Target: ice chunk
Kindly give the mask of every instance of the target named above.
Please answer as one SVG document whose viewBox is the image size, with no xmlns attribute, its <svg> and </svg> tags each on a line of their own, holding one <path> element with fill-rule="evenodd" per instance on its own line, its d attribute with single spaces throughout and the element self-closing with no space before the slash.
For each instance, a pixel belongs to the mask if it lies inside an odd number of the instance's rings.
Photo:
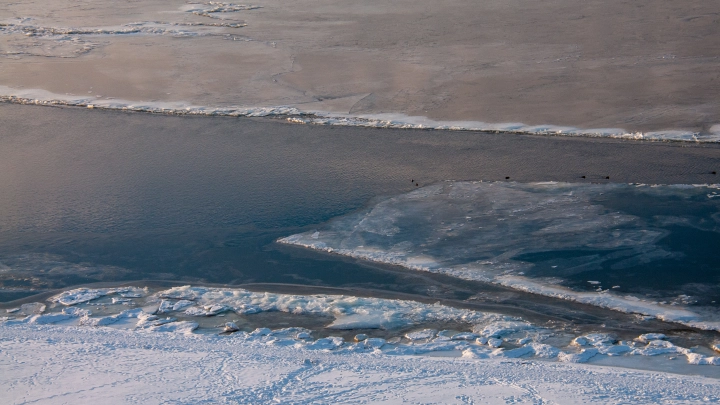
<svg viewBox="0 0 720 405">
<path fill-rule="evenodd" d="M 172 309 L 174 311 L 179 311 L 189 306 L 193 305 L 193 301 L 183 300 L 179 300 L 173 304 Z"/>
<path fill-rule="evenodd" d="M 61 313 L 54 313 L 50 314 L 33 315 L 28 319 L 27 323 L 32 324 L 52 324 L 58 322 L 67 320 L 74 317 L 72 315 Z"/>
<path fill-rule="evenodd" d="M 63 308 L 62 313 L 70 315 L 76 317 L 87 317 L 93 314 L 90 311 L 86 309 L 74 307 L 66 307 L 68 308 Z"/>
<path fill-rule="evenodd" d="M 25 319 L 25 322 L 32 324 L 52 324 L 76 318 L 83 318 L 88 317 L 91 313 L 87 310 L 79 308 L 69 307 L 71 308 L 65 308 L 59 313 L 49 313 L 32 315 Z"/>
<path fill-rule="evenodd" d="M 342 346 L 344 342 L 342 337 L 325 337 L 327 338 L 322 338 L 315 341 L 305 346 L 307 349 L 314 350 L 333 350 L 338 348 Z"/>
<path fill-rule="evenodd" d="M 106 316 L 97 318 L 83 317 L 81 320 L 80 324 L 86 326 L 105 326 L 113 324 L 123 319 L 138 318 L 144 312 L 139 308 L 134 309 L 126 310 L 114 315 Z"/>
<path fill-rule="evenodd" d="M 29 303 L 23 304 L 18 309 L 19 313 L 26 315 L 42 314 L 46 310 L 46 305 L 38 302 Z"/>
<path fill-rule="evenodd" d="M 188 334 L 198 328 L 198 323 L 189 321 L 178 321 L 176 322 L 172 322 L 166 323 L 159 325 L 151 326 L 145 329 L 152 332 L 168 332 L 177 333 Z"/>
<path fill-rule="evenodd" d="M 312 331 L 308 329 L 300 327 L 288 327 L 290 328 L 285 328 L 273 330 L 267 336 L 282 337 L 289 337 L 295 339 L 298 335 L 302 334 L 306 334 L 311 335 Z"/>
<path fill-rule="evenodd" d="M 578 363 L 585 363 L 593 357 L 599 354 L 598 349 L 594 348 L 587 349 L 583 349 L 578 353 L 560 353 L 558 358 L 561 362 Z"/>
<path fill-rule="evenodd" d="M 526 356 L 530 356 L 535 354 L 534 348 L 530 346 L 524 346 L 517 348 L 503 351 L 499 353 L 499 357 L 516 358 Z"/>
<path fill-rule="evenodd" d="M 477 339 L 478 335 L 474 333 L 466 332 L 462 332 L 452 335 L 451 338 L 453 340 L 468 340 L 468 341 Z"/>
<path fill-rule="evenodd" d="M 431 329 L 425 329 L 423 330 L 406 333 L 405 336 L 408 339 L 412 341 L 429 340 L 435 337 L 438 331 Z"/>
<path fill-rule="evenodd" d="M 121 288 L 97 289 L 79 288 L 66 291 L 49 298 L 48 301 L 55 302 L 68 306 L 90 301 L 111 294 L 141 295 L 144 290 L 136 287 L 123 287 Z"/>
<path fill-rule="evenodd" d="M 233 332 L 238 331 L 241 329 L 233 322 L 228 322 L 224 324 L 223 327 L 224 332 Z"/>
<path fill-rule="evenodd" d="M 488 337 L 502 337 L 514 333 L 534 328 L 532 325 L 526 322 L 512 321 L 496 321 L 498 322 L 493 322 L 483 325 L 477 325 L 473 327 L 473 332 Z"/>
<path fill-rule="evenodd" d="M 161 301 L 156 312 L 157 313 L 165 313 L 169 312 L 173 310 L 173 302 L 168 300 L 161 300 Z"/>
<path fill-rule="evenodd" d="M 365 339 L 363 343 L 365 347 L 375 349 L 379 349 L 383 347 L 386 343 L 386 340 L 381 338 L 367 338 L 369 339 Z"/>
<path fill-rule="evenodd" d="M 140 329 L 158 326 L 168 323 L 174 322 L 177 320 L 174 318 L 160 318 L 152 314 L 148 314 L 143 312 L 137 316 L 138 320 L 135 326 Z"/>
<path fill-rule="evenodd" d="M 616 341 L 613 337 L 607 334 L 589 334 L 582 336 L 576 337 L 572 342 L 573 345 L 580 346 L 589 346 L 587 345 L 598 347 L 604 346 L 611 345 Z"/>
<path fill-rule="evenodd" d="M 690 349 L 683 348 L 676 346 L 669 341 L 661 340 L 653 340 L 648 342 L 646 346 L 642 348 L 635 348 L 632 352 L 632 354 L 635 354 L 647 356 L 654 356 L 662 354 L 674 353 L 685 354 L 690 353 Z"/>
<path fill-rule="evenodd" d="M 122 304 L 126 305 L 132 303 L 132 300 L 127 298 L 119 298 L 115 297 L 111 299 L 112 304 Z"/>
<path fill-rule="evenodd" d="M 688 353 L 686 354 L 689 364 L 702 365 L 720 365 L 720 357 L 708 356 L 704 356 L 700 354 L 694 353 Z"/>
<path fill-rule="evenodd" d="M 271 334 L 272 332 L 270 329 L 266 328 L 256 328 L 254 331 L 250 332 L 250 335 L 253 336 L 267 336 Z"/>
<path fill-rule="evenodd" d="M 336 319 L 330 325 L 326 326 L 331 329 L 347 330 L 352 329 L 387 329 L 404 324 L 406 322 L 391 312 L 379 312 L 359 313 L 344 315 L 338 314 Z"/>
<path fill-rule="evenodd" d="M 395 355 L 416 355 L 430 352 L 447 351 L 464 351 L 469 345 L 463 341 L 444 341 L 442 342 L 418 343 L 411 345 L 400 345 L 383 352 L 386 354 Z"/>
<path fill-rule="evenodd" d="M 210 305 L 201 306 L 199 307 L 197 306 L 186 309 L 184 313 L 191 316 L 213 316 L 230 309 L 224 305 L 212 304 Z"/>
<path fill-rule="evenodd" d="M 470 346 L 462 350 L 462 357 L 466 358 L 479 359 L 485 359 L 491 357 L 492 351 L 486 348 L 474 346 Z"/>
<path fill-rule="evenodd" d="M 666 335 L 665 335 L 661 333 L 649 333 L 647 334 L 643 334 L 639 336 L 635 340 L 639 342 L 646 343 L 647 343 L 654 340 L 661 340 L 666 339 Z"/>
<path fill-rule="evenodd" d="M 489 338 L 487 342 L 487 345 L 494 348 L 497 348 L 501 346 L 503 342 L 503 340 L 498 338 Z"/>
<path fill-rule="evenodd" d="M 578 346 L 586 346 L 590 344 L 588 339 L 583 336 L 579 336 L 579 337 L 574 338 L 571 344 Z"/>
<path fill-rule="evenodd" d="M 203 289 L 193 288 L 189 285 L 187 286 L 177 287 L 162 291 L 161 291 L 156 294 L 158 297 L 165 298 L 183 300 L 187 300 L 194 301 L 198 296 L 203 294 L 207 290 Z"/>
<path fill-rule="evenodd" d="M 128 290 L 119 292 L 119 295 L 124 298 L 140 298 L 144 296 L 144 291 L 143 291 L 139 289 L 134 289 L 136 290 Z"/>
<path fill-rule="evenodd" d="M 530 343 L 527 345 L 533 349 L 535 356 L 543 358 L 555 358 L 559 356 L 560 350 L 550 345 L 541 343 Z"/>
<path fill-rule="evenodd" d="M 438 332 L 434 340 L 436 341 L 440 341 L 451 340 L 451 339 L 454 334 L 455 333 L 449 330 L 442 330 Z"/>
<path fill-rule="evenodd" d="M 240 315 L 247 315 L 252 314 L 259 313 L 263 311 L 260 307 L 253 305 L 239 305 L 236 309 L 235 307 L 235 312 Z"/>
<path fill-rule="evenodd" d="M 633 348 L 626 345 L 621 344 L 617 345 L 612 345 L 602 346 L 598 348 L 600 354 L 602 354 L 610 356 L 614 356 L 623 354 L 631 352 Z"/>
</svg>

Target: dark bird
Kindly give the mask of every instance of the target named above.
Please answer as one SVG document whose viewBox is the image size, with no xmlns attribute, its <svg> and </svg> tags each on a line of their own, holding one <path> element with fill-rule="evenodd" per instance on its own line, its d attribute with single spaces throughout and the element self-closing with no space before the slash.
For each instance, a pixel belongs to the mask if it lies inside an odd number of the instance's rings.
<svg viewBox="0 0 720 405">
<path fill-rule="evenodd" d="M 415 183 L 416 188 L 418 185 L 419 187 L 418 183 Z"/>
<path fill-rule="evenodd" d="M 714 175 L 715 175 L 718 173 L 715 171 L 710 172 Z"/>
<path fill-rule="evenodd" d="M 582 176 L 580 177 L 584 179 L 587 177 L 584 175 Z"/>
<path fill-rule="evenodd" d="M 505 177 L 506 180 L 511 178 L 508 176 Z"/>
<path fill-rule="evenodd" d="M 608 176 L 604 177 L 607 179 L 610 179 L 610 177 Z"/>
</svg>

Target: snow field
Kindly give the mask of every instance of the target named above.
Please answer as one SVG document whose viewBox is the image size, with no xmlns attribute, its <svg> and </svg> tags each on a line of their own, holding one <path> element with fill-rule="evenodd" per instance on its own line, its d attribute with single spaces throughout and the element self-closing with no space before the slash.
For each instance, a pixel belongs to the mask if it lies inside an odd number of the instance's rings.
<svg viewBox="0 0 720 405">
<path fill-rule="evenodd" d="M 333 351 L 279 344 L 265 336 L 242 333 L 226 336 L 161 333 L 141 333 L 125 330 L 23 324 L 0 327 L 0 386 L 4 393 L 4 402 L 9 404 L 34 403 L 156 403 L 400 403 L 575 404 L 688 404 L 717 403 L 720 399 L 720 382 L 715 379 L 584 365 L 501 359 L 481 360 L 384 355 L 377 352 Z M 322 344 L 331 347 L 329 339 Z"/>
</svg>

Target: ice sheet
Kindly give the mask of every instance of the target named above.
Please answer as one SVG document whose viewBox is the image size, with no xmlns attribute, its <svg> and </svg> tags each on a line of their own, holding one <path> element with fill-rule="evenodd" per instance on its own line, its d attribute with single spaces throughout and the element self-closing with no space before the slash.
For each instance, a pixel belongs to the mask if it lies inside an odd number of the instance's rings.
<svg viewBox="0 0 720 405">
<path fill-rule="evenodd" d="M 688 185 L 662 186 L 627 184 L 482 182 L 446 182 L 421 188 L 406 194 L 386 199 L 360 212 L 332 220 L 322 228 L 282 238 L 280 242 L 373 261 L 403 266 L 411 269 L 440 273 L 460 278 L 490 282 L 534 293 L 571 300 L 630 313 L 635 313 L 712 330 L 720 330 L 718 320 L 711 313 L 701 315 L 681 305 L 667 305 L 633 296 L 616 293 L 608 286 L 597 286 L 596 292 L 582 292 L 559 286 L 554 279 L 526 277 L 525 273 L 533 269 L 534 264 L 517 258 L 522 254 L 570 251 L 587 251 L 586 256 L 579 258 L 572 271 L 580 272 L 611 260 L 617 269 L 677 256 L 656 243 L 668 233 L 660 225 L 674 222 L 684 222 L 715 233 L 720 230 L 717 219 L 661 217 L 645 218 L 604 207 L 600 201 L 604 198 L 622 198 L 628 194 L 647 198 L 671 196 L 688 202 L 695 201 L 717 205 L 710 196 L 717 192 L 718 185 Z"/>
</svg>

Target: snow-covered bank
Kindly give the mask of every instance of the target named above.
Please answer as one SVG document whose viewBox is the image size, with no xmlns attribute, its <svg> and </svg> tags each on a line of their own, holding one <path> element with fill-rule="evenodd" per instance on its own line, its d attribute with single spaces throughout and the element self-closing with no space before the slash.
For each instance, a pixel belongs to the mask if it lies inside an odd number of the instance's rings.
<svg viewBox="0 0 720 405">
<path fill-rule="evenodd" d="M 496 404 L 519 403 L 546 404 L 629 403 L 638 404 L 679 403 L 717 403 L 720 399 L 720 381 L 715 379 L 572 364 L 500 359 L 473 360 L 469 359 L 389 356 L 374 352 L 354 353 L 346 351 L 313 350 L 280 344 L 275 340 L 241 334 L 224 337 L 157 333 L 149 334 L 105 328 L 83 328 L 40 325 L 0 326 L 0 386 L 4 392 L 3 401 L 9 404 L 30 403 L 168 403 L 481 403 Z"/>
<path fill-rule="evenodd" d="M 603 204 L 604 199 L 673 198 L 683 202 L 683 206 L 717 206 L 718 184 L 655 186 L 636 184 L 473 182 L 444 182 L 386 199 L 365 210 L 332 220 L 322 228 L 282 238 L 278 242 L 424 271 L 439 273 L 464 279 L 494 283 L 529 292 L 647 316 L 709 330 L 720 330 L 720 320 L 710 311 L 700 314 L 684 306 L 679 298 L 662 302 L 614 292 L 618 287 L 589 280 L 595 291 L 578 291 L 558 285 L 566 271 L 569 276 L 603 268 L 624 269 L 669 258 L 682 258 L 682 253 L 671 251 L 657 242 L 669 234 L 668 227 L 677 224 L 713 232 L 719 230 L 717 214 L 687 212 L 649 217 L 619 211 Z M 550 276 L 527 277 L 539 266 L 523 258 L 522 254 L 553 253 L 576 252 L 573 257 L 565 258 L 560 255 L 542 262 Z"/>
<path fill-rule="evenodd" d="M 521 135 L 541 135 L 663 141 L 710 143 L 720 143 L 720 124 L 713 126 L 708 133 L 673 130 L 646 132 L 630 132 L 620 128 L 601 128 L 587 129 L 554 125 L 528 125 L 521 123 L 488 123 L 477 121 L 437 121 L 422 117 L 393 114 L 346 115 L 321 111 L 303 110 L 301 105 L 263 106 L 254 107 L 244 106 L 231 106 L 219 107 L 195 105 L 184 102 L 142 101 L 133 101 L 89 95 L 85 96 L 55 94 L 41 89 L 16 89 L 0 85 L 0 102 L 9 102 L 18 104 L 56 106 L 70 106 L 100 109 L 175 115 L 224 116 L 229 117 L 272 117 L 283 118 L 290 122 L 300 124 L 379 128 L 408 129 L 422 129 L 448 131 L 473 131 L 492 132 Z"/>
<path fill-rule="evenodd" d="M 655 333 L 643 334 L 633 339 L 621 340 L 607 333 L 595 333 L 579 336 L 560 330 L 534 325 L 520 318 L 413 301 L 333 295 L 299 295 L 251 292 L 243 289 L 234 289 L 184 286 L 156 292 L 135 287 L 68 290 L 48 299 L 49 304 L 31 303 L 7 310 L 8 315 L 0 319 L 0 329 L 33 325 L 54 325 L 68 327 L 109 327 L 115 330 L 132 330 L 138 333 L 166 332 L 207 335 L 232 333 L 232 339 L 243 338 L 268 344 L 312 350 L 334 350 L 339 352 L 396 355 L 423 355 L 440 352 L 447 357 L 460 357 L 480 359 L 499 358 L 532 358 L 558 362 L 583 363 L 609 357 L 655 357 L 651 369 L 680 371 L 676 361 L 680 355 L 687 360 L 685 373 L 696 374 L 698 370 L 688 371 L 699 365 L 720 365 L 720 357 L 711 355 L 713 349 L 709 347 L 686 348 L 674 345 L 665 334 Z M 268 322 L 252 329 L 248 316 L 271 312 L 291 314 L 283 320 L 281 329 L 270 330 Z M 313 330 L 302 327 L 304 316 L 325 316 L 322 326 L 316 324 Z M 428 325 L 445 325 L 451 329 L 430 329 Z M 712 370 L 706 370 L 712 375 L 718 374 Z"/>
</svg>

